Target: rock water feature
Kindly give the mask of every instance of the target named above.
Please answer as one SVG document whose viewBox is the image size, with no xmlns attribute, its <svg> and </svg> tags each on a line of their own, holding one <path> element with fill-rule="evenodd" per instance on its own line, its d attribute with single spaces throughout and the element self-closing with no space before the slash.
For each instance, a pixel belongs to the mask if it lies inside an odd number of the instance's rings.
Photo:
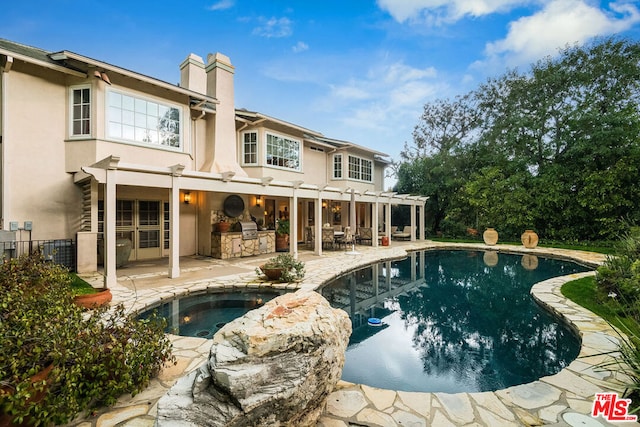
<svg viewBox="0 0 640 427">
<path fill-rule="evenodd" d="M 328 302 L 317 292 L 297 292 L 278 297 L 224 326 L 214 337 L 208 362 L 199 369 L 180 379 L 158 403 L 157 427 L 179 426 L 313 426 L 321 414 L 328 396 L 340 379 L 351 329 L 351 322 L 345 311 L 331 308 Z"/>
</svg>

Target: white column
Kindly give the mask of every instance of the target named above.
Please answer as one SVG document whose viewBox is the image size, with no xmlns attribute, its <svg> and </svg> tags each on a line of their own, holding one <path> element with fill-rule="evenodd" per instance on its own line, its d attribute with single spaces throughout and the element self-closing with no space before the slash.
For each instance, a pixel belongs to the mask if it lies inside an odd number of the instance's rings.
<svg viewBox="0 0 640 427">
<path fill-rule="evenodd" d="M 377 198 L 373 205 L 372 220 L 371 224 L 372 230 L 372 247 L 378 247 L 378 238 L 379 216 L 379 206 Z"/>
<path fill-rule="evenodd" d="M 116 264 L 116 227 L 115 223 L 116 215 L 116 175 L 117 171 L 113 169 L 106 169 L 106 178 L 104 186 L 104 228 L 103 232 L 104 246 L 104 284 L 106 288 L 117 285 Z"/>
<path fill-rule="evenodd" d="M 411 235 L 410 240 L 415 242 L 416 238 L 416 206 L 417 205 L 413 204 L 410 207 L 410 211 L 411 219 L 410 223 L 411 229 Z"/>
<path fill-rule="evenodd" d="M 388 238 L 390 243 L 391 241 L 391 200 L 389 199 L 386 206 L 385 223 L 385 234 Z"/>
<path fill-rule="evenodd" d="M 292 197 L 289 200 L 289 208 L 290 216 L 289 223 L 290 227 L 289 244 L 289 251 L 292 256 L 296 259 L 298 258 L 298 226 L 298 207 L 296 191 L 294 188 Z"/>
<path fill-rule="evenodd" d="M 425 241 L 425 207 L 424 202 L 421 202 L 421 203 L 418 208 L 419 208 L 419 239 L 423 241 L 424 239 Z"/>
<path fill-rule="evenodd" d="M 314 230 L 315 238 L 315 244 L 314 251 L 316 255 L 322 255 L 322 230 L 323 216 L 322 218 L 323 210 L 322 205 L 323 201 L 322 196 L 320 191 L 316 200 L 315 207 L 316 211 L 315 218 Z"/>
<path fill-rule="evenodd" d="M 349 213 L 349 224 L 352 234 L 356 233 L 357 224 L 356 213 L 355 188 L 354 190 L 352 187 L 350 196 Z"/>
<path fill-rule="evenodd" d="M 173 175 L 172 180 L 172 187 L 169 191 L 170 229 L 170 241 L 169 264 L 169 270 L 168 272 L 169 278 L 176 278 L 180 276 L 179 255 L 179 248 L 180 212 L 180 202 L 179 197 L 180 193 L 179 182 L 178 184 L 179 178 Z"/>
</svg>

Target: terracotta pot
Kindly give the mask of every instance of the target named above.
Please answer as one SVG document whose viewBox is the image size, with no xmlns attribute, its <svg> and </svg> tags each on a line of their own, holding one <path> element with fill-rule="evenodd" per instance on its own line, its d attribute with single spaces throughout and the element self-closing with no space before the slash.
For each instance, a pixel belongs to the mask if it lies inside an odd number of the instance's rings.
<svg viewBox="0 0 640 427">
<path fill-rule="evenodd" d="M 74 297 L 74 303 L 79 306 L 89 309 L 105 305 L 111 302 L 112 298 L 112 292 L 108 289 L 101 289 L 94 293 L 90 294 L 78 295 Z"/>
<path fill-rule="evenodd" d="M 283 268 L 266 268 L 263 264 L 260 268 L 261 270 L 269 280 L 279 280 L 282 274 L 283 270 Z"/>
<path fill-rule="evenodd" d="M 34 425 L 34 420 L 29 416 L 25 417 L 22 423 L 16 423 L 12 422 L 13 416 L 6 413 L 0 407 L 0 427 L 11 427 L 30 426 Z M 54 366 L 53 364 L 49 364 L 39 372 L 30 378 L 30 381 L 32 386 L 36 383 L 47 380 Z M 31 397 L 26 402 L 39 403 L 46 395 L 49 387 L 46 383 L 42 390 L 30 390 L 32 393 Z M 11 388 L 7 386 L 2 386 L 0 389 L 0 396 L 4 395 L 12 394 Z"/>
<path fill-rule="evenodd" d="M 523 245 L 527 248 L 531 249 L 536 247 L 538 243 L 538 235 L 532 230 L 525 230 L 525 231 L 521 236 L 521 240 Z"/>
<path fill-rule="evenodd" d="M 490 245 L 491 246 L 496 244 L 499 236 L 497 231 L 493 228 L 488 228 L 484 231 L 483 235 L 483 239 L 486 245 Z"/>
<path fill-rule="evenodd" d="M 218 228 L 220 232 L 228 232 L 231 226 L 231 223 L 227 222 L 219 222 L 218 224 Z"/>
</svg>

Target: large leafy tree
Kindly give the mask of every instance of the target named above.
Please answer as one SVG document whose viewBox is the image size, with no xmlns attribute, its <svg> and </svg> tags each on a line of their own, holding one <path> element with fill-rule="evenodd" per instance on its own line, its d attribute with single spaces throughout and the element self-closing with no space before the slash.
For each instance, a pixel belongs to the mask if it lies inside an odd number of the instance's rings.
<svg viewBox="0 0 640 427">
<path fill-rule="evenodd" d="M 440 231 L 447 215 L 455 215 L 459 210 L 458 201 L 467 173 L 463 160 L 464 154 L 460 149 L 472 142 L 472 134 L 477 131 L 477 111 L 470 96 L 463 96 L 452 100 L 438 100 L 424 106 L 421 122 L 414 128 L 412 145 L 406 144 L 400 154 L 401 160 L 396 166 L 396 173 L 398 178 L 397 191 L 405 193 L 415 193 L 430 196 L 426 203 L 427 223 L 432 232 Z"/>
<path fill-rule="evenodd" d="M 500 77 L 489 79 L 474 91 L 451 101 L 436 101 L 426 105 L 419 124 L 415 128 L 413 145 L 404 147 L 398 167 L 398 189 L 432 196 L 428 210 L 435 219 L 432 228 L 437 230 L 447 218 L 457 221 L 461 230 L 468 226 L 493 226 L 513 237 L 526 228 L 535 228 L 543 237 L 567 240 L 582 239 L 603 239 L 615 237 L 625 222 L 640 223 L 640 157 L 640 44 L 609 37 L 584 46 L 566 47 L 556 58 L 545 58 L 532 65 L 527 73 L 509 71 Z"/>
</svg>

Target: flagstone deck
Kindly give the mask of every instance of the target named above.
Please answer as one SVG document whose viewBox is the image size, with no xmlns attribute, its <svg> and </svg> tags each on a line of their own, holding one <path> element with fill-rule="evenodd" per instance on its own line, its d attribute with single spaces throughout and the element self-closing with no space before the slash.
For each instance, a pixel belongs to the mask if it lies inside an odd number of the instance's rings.
<svg viewBox="0 0 640 427">
<path fill-rule="evenodd" d="M 574 327 L 582 337 L 580 357 L 560 372 L 531 383 L 492 392 L 447 394 L 408 392 L 378 389 L 364 385 L 341 382 L 329 397 L 326 409 L 318 423 L 318 427 L 377 426 L 576 426 L 639 425 L 635 423 L 610 424 L 601 418 L 593 419 L 590 414 L 595 393 L 609 391 L 621 393 L 624 389 L 621 373 L 598 370 L 594 367 L 606 359 L 601 353 L 616 349 L 618 335 L 600 318 L 564 298 L 559 290 L 563 283 L 595 273 L 589 272 L 545 280 L 533 286 L 532 293 L 541 304 Z M 116 302 L 122 302 L 132 310 L 141 310 L 159 301 L 212 288 L 259 288 L 273 285 L 259 280 L 254 270 L 266 257 L 254 257 L 231 261 L 199 257 L 181 258 L 181 277 L 173 280 L 167 277 L 166 268 L 156 262 L 138 263 L 118 271 L 118 285 L 111 289 Z M 491 247 L 480 244 L 457 244 L 430 242 L 394 242 L 388 247 L 357 246 L 358 254 L 349 255 L 342 251 L 324 251 L 321 258 L 303 250 L 299 256 L 306 264 L 306 278 L 301 284 L 274 285 L 291 289 L 315 289 L 336 275 L 379 260 L 402 257 L 410 250 L 439 248 L 496 250 L 567 258 L 594 266 L 606 259 L 603 255 L 586 252 L 543 248 L 529 250 L 519 246 L 500 245 Z M 145 391 L 133 397 L 123 396 L 117 404 L 69 424 L 75 427 L 102 427 L 107 426 L 150 427 L 154 425 L 157 400 L 172 386 L 177 379 L 200 366 L 208 357 L 210 342 L 204 339 L 172 336 L 177 365 L 164 369 Z M 99 283 L 101 276 L 86 278 Z"/>
</svg>

